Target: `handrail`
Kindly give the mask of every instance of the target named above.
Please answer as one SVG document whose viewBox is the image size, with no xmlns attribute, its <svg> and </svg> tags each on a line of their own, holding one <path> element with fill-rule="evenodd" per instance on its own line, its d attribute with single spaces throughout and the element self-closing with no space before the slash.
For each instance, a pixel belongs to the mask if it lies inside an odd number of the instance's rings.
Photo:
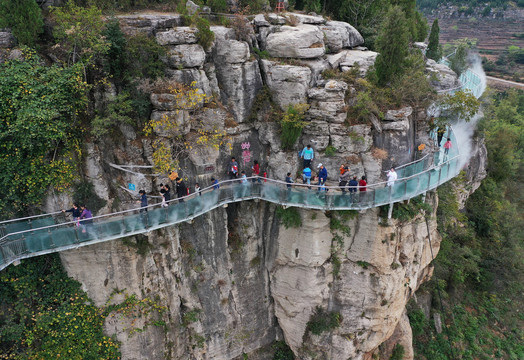
<svg viewBox="0 0 524 360">
<path fill-rule="evenodd" d="M 55 215 L 61 213 L 61 211 L 57 211 L 57 212 L 48 213 L 37 215 L 30 216 L 21 218 L 10 219 L 8 220 L 0 221 L 0 225 L 12 222 L 24 220 L 29 220 L 40 217 L 49 216 Z"/>
<path fill-rule="evenodd" d="M 56 212 L 48 213 L 33 216 L 0 221 L 0 225 L 7 223 L 41 217 L 56 215 L 61 213 L 61 211 Z M 421 158 L 405 164 L 400 165 L 395 167 L 396 170 L 401 169 L 413 164 L 420 162 L 426 159 L 431 154 L 427 154 Z M 116 168 L 125 167 L 145 167 L 147 166 L 127 165 L 118 165 L 109 163 L 109 165 Z M 372 188 L 376 186 L 381 186 L 388 182 L 386 181 L 373 184 L 367 184 L 367 188 Z M 117 215 L 124 212 L 132 210 L 125 210 L 127 211 L 117 212 L 109 214 L 100 215 L 92 218 L 99 218 L 104 216 Z M 241 179 L 235 179 L 231 180 L 223 180 L 219 181 L 219 185 L 225 184 L 231 182 L 239 181 Z M 279 180 L 263 177 L 258 177 L 267 181 L 277 181 Z M 145 174 L 137 173 L 137 174 L 149 176 L 156 176 L 160 174 Z M 201 190 L 202 191 L 213 188 L 215 185 L 211 185 Z M 338 186 L 333 186 L 327 187 L 325 188 L 329 188 L 338 189 Z M 148 197 L 161 198 L 158 196 L 154 196 L 148 195 Z M 178 198 L 170 200 L 175 202 Z M 248 177 L 248 179 L 252 179 L 256 177 Z M 128 170 L 122 169 L 120 169 L 126 171 Z M 309 186 L 315 186 L 314 184 Z M 0 242 L 2 239 L 0 237 Z M 400 178 L 397 180 L 401 180 Z"/>
<path fill-rule="evenodd" d="M 116 216 L 134 213 L 138 210 L 144 209 L 148 210 L 161 207 L 161 202 L 143 207 L 139 207 L 112 213 L 95 216 L 89 219 L 83 219 L 78 221 L 72 221 L 56 224 L 20 231 L 10 233 L 0 238 L 0 245 L 5 243 L 5 241 L 9 236 L 26 234 L 41 230 L 48 230 L 66 225 L 73 225 L 79 222 L 81 223 L 87 220 L 97 220 L 116 217 Z M 320 190 L 329 190 L 340 191 L 340 186 L 323 186 L 311 184 L 292 183 L 288 183 L 284 181 L 257 176 L 245 177 L 245 179 L 250 185 L 254 180 L 261 183 L 266 182 L 288 186 Z M 213 184 L 201 190 L 202 194 L 213 190 L 217 184 L 221 187 L 225 185 L 240 184 L 244 180 L 240 178 L 224 180 L 216 184 Z M 430 168 L 415 174 L 395 180 L 396 184 L 404 181 L 408 181 L 428 172 L 433 171 L 434 167 Z M 172 199 L 166 202 L 168 204 L 176 203 L 193 198 L 200 195 L 197 193 L 193 193 L 183 197 Z M 374 184 L 369 184 L 366 186 L 367 190 L 382 188 L 389 182 L 385 181 Z M 440 167 L 458 159 L 461 155 L 457 155 L 438 165 Z M 346 186 L 347 189 L 360 189 L 362 186 Z M 54 214 L 61 213 L 56 211 Z"/>
</svg>

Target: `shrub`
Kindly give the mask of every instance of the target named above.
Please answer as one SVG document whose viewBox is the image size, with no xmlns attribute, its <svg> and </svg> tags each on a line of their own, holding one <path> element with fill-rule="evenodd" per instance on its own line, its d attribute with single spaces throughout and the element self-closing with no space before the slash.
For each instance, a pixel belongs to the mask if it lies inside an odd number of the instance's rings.
<svg viewBox="0 0 524 360">
<path fill-rule="evenodd" d="M 378 148 L 373 148 L 371 152 L 373 158 L 382 160 L 386 159 L 388 155 L 388 153 L 386 150 Z"/>
<path fill-rule="evenodd" d="M 17 39 L 19 43 L 23 45 L 34 46 L 35 43 L 38 37 L 43 31 L 43 24 L 44 26 L 41 10 L 35 0 L 0 0 L 0 28 L 4 27 L 11 28 L 13 34 Z"/>
<path fill-rule="evenodd" d="M 392 356 L 391 354 L 390 360 L 403 360 L 405 351 L 403 346 L 397 343 L 393 349 Z"/>
<path fill-rule="evenodd" d="M 290 227 L 294 227 L 296 228 L 302 226 L 302 220 L 299 212 L 297 208 L 293 207 L 285 208 L 279 206 L 276 210 L 276 215 L 281 221 L 284 225 L 286 229 Z"/>
<path fill-rule="evenodd" d="M 325 150 L 325 155 L 326 157 L 330 157 L 334 156 L 337 151 L 337 150 L 334 146 L 330 145 L 328 145 Z"/>
<path fill-rule="evenodd" d="M 264 59 L 269 59 L 271 56 L 267 50 L 265 50 L 261 51 L 261 50 L 257 48 L 253 48 L 253 51 L 259 58 Z"/>
<path fill-rule="evenodd" d="M 282 145 L 283 149 L 289 150 L 293 148 L 297 140 L 302 133 L 302 129 L 307 123 L 303 121 L 305 112 L 309 109 L 309 105 L 305 104 L 298 104 L 293 106 L 289 106 L 287 111 L 282 118 L 281 123 L 281 137 Z"/>
<path fill-rule="evenodd" d="M 160 59 L 166 55 L 166 49 L 157 43 L 154 38 L 151 38 L 144 34 L 140 33 L 127 39 L 127 65 L 128 63 L 127 75 L 131 78 L 148 78 L 155 79 L 164 76 L 165 67 L 166 67 L 165 63 Z"/>
<path fill-rule="evenodd" d="M 228 5 L 226 0 L 207 0 L 207 5 L 215 12 L 224 12 L 228 10 Z"/>
<path fill-rule="evenodd" d="M 306 332 L 308 331 L 315 335 L 319 335 L 325 332 L 330 331 L 336 328 L 340 327 L 342 321 L 342 317 L 340 313 L 336 312 L 329 312 L 325 311 L 321 306 L 317 306 L 306 326 Z"/>
<path fill-rule="evenodd" d="M 182 324 L 185 328 L 186 327 L 190 324 L 199 321 L 199 315 L 201 311 L 200 309 L 194 309 L 184 313 L 182 316 Z"/>
<path fill-rule="evenodd" d="M 197 36 L 198 42 L 205 50 L 209 49 L 213 43 L 215 37 L 214 33 L 210 29 L 210 25 L 208 20 L 201 17 L 197 17 L 196 22 L 196 26 L 198 30 Z"/>
<path fill-rule="evenodd" d="M 272 347 L 275 351 L 275 352 L 273 356 L 273 360 L 293 360 L 295 359 L 294 354 L 288 345 L 283 341 L 276 341 L 272 346 Z"/>
</svg>

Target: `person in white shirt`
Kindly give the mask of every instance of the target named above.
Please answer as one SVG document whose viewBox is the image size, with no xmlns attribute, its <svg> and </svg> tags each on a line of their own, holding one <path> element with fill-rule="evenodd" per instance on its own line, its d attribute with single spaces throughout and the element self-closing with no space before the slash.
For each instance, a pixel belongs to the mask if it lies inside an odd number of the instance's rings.
<svg viewBox="0 0 524 360">
<path fill-rule="evenodd" d="M 395 181 L 397 180 L 397 174 L 394 168 L 393 167 L 388 171 L 387 176 L 387 186 L 393 186 Z"/>
</svg>

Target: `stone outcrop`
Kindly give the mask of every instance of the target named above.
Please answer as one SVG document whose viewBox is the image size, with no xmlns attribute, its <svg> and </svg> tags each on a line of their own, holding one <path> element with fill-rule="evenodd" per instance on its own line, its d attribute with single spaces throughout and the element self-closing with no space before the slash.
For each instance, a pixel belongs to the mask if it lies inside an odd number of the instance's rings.
<svg viewBox="0 0 524 360">
<path fill-rule="evenodd" d="M 318 27 L 310 25 L 299 25 L 295 27 L 287 26 L 282 26 L 279 31 L 269 34 L 266 39 L 266 49 L 272 57 L 294 58 L 305 59 L 321 57 L 325 54 L 325 47 L 323 34 Z"/>
<path fill-rule="evenodd" d="M 280 106 L 282 110 L 287 110 L 288 106 L 303 103 L 307 103 L 307 93 L 311 79 L 311 70 L 307 67 L 303 66 L 279 65 L 278 63 L 266 60 L 261 60 L 262 68 L 265 78 L 265 82 L 271 91 L 274 101 Z"/>
<path fill-rule="evenodd" d="M 181 67 L 186 68 L 202 67 L 205 61 L 206 55 L 201 45 L 195 44 L 183 44 L 171 47 L 168 52 L 167 62 L 169 66 L 176 69 Z"/>
<path fill-rule="evenodd" d="M 353 27 L 347 23 L 338 21 L 328 21 L 325 25 L 320 27 L 325 36 L 325 42 L 330 51 L 335 52 L 342 50 L 344 48 L 350 48 L 364 44 L 364 40 L 360 33 Z"/>
</svg>

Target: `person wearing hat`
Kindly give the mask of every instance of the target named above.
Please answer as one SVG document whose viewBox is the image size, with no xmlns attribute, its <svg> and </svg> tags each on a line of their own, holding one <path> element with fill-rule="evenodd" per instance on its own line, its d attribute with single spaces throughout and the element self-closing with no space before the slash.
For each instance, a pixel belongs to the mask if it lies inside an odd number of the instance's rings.
<svg viewBox="0 0 524 360">
<path fill-rule="evenodd" d="M 339 178 L 339 187 L 340 187 L 342 192 L 345 193 L 346 189 L 345 189 L 347 184 L 350 177 L 349 169 L 346 165 L 343 170 L 344 170 L 343 173 L 341 169 L 341 174 Z"/>
<path fill-rule="evenodd" d="M 322 163 L 319 163 L 317 167 L 319 169 L 318 174 L 319 182 L 318 180 L 318 185 L 321 186 L 325 186 L 325 183 L 328 175 L 327 170 L 323 165 Z"/>
</svg>

